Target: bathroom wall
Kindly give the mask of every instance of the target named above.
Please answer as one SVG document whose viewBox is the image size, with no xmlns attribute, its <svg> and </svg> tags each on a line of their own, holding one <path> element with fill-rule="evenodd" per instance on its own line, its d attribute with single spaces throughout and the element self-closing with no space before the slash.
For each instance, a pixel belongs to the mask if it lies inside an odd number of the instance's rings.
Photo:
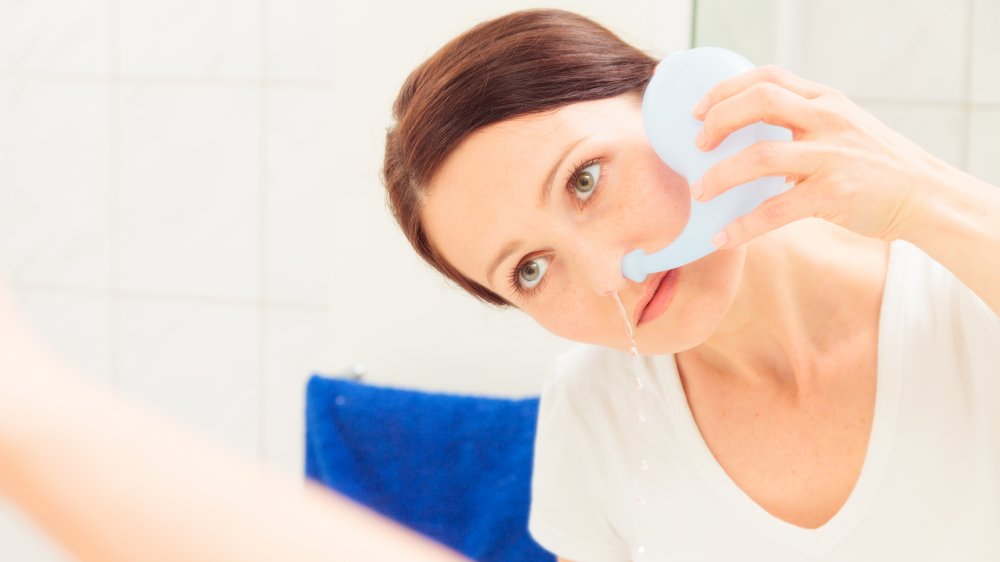
<svg viewBox="0 0 1000 562">
<path fill-rule="evenodd" d="M 330 220 L 333 204 L 336 84 L 333 66 L 333 7 L 322 1 L 255 2 L 212 0 L 149 1 L 1 0 L 0 5 L 0 267 L 26 320 L 62 355 L 86 373 L 200 428 L 237 452 L 299 475 L 301 468 L 302 382 L 311 370 L 332 370 L 330 296 L 332 284 Z M 0 512 L 0 560 L 25 561 L 65 559 L 14 512 L 3 508 Z"/>
<path fill-rule="evenodd" d="M 867 110 L 938 157 L 995 185 L 1000 185 L 1000 37 L 1000 3 L 993 0 L 759 0 L 752 3 L 739 0 L 696 0 L 695 44 L 731 47 L 745 54 L 758 64 L 773 63 L 789 68 L 805 77 L 838 88 Z"/>
<path fill-rule="evenodd" d="M 457 291 L 416 260 L 385 210 L 378 171 L 391 100 L 408 71 L 454 34 L 485 18 L 538 3 L 489 1 L 358 2 L 311 0 L 0 0 L 0 269 L 26 321 L 63 357 L 124 395 L 136 397 L 212 435 L 223 445 L 294 476 L 302 473 L 302 385 L 311 372 L 339 373 L 359 362 L 366 362 L 370 380 L 423 388 L 510 395 L 535 393 L 553 354 L 568 347 L 515 314 L 493 311 Z M 638 45 L 662 53 L 689 45 L 691 12 L 688 0 L 633 0 L 621 2 L 551 2 L 596 17 Z M 0 499 L 0 560 L 49 561 L 69 559 Z"/>
</svg>

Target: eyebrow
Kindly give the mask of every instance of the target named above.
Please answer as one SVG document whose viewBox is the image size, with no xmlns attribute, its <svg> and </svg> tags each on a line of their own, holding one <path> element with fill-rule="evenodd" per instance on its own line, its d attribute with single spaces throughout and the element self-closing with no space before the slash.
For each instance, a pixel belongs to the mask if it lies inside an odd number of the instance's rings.
<svg viewBox="0 0 1000 562">
<path fill-rule="evenodd" d="M 549 199 L 555 177 L 560 167 L 572 150 L 586 139 L 586 137 L 578 139 L 567 147 L 551 168 L 540 188 L 539 206 L 543 207 Z M 513 240 L 504 245 L 493 260 L 487 270 L 487 282 L 492 284 L 492 279 L 495 272 L 502 262 L 508 258 L 516 249 L 524 243 L 523 240 Z"/>
</svg>

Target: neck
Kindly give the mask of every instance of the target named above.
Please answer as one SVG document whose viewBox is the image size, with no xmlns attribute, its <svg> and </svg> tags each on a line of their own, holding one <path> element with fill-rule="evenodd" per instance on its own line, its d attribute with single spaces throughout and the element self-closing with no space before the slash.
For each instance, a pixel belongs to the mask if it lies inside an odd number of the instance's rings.
<svg viewBox="0 0 1000 562">
<path fill-rule="evenodd" d="M 876 239 L 864 238 L 819 219 L 807 219 L 789 225 L 762 236 L 747 244 L 742 281 L 733 305 L 711 337 L 701 345 L 678 354 L 678 361 L 704 372 L 755 385 L 767 385 L 801 394 L 817 384 L 832 365 L 843 365 L 848 358 L 858 355 L 848 351 L 877 340 L 878 321 L 887 263 L 888 243 Z"/>
</svg>

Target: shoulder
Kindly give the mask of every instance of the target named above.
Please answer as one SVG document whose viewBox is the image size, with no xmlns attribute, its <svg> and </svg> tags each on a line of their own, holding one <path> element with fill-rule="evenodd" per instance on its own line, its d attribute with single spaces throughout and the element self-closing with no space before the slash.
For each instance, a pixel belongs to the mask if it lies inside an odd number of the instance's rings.
<svg viewBox="0 0 1000 562">
<path fill-rule="evenodd" d="M 545 385 L 554 384 L 565 384 L 599 377 L 610 369 L 620 368 L 626 365 L 627 353 L 600 346 L 587 344 L 577 344 L 568 351 L 558 355 Z"/>
<path fill-rule="evenodd" d="M 629 356 L 623 352 L 595 345 L 580 344 L 557 357 L 544 383 L 541 394 L 542 410 L 562 409 L 583 410 L 591 414 L 595 413 L 594 408 L 601 399 L 617 392 L 622 385 L 627 371 L 632 367 L 627 361 Z"/>
<path fill-rule="evenodd" d="M 995 376 L 1000 359 L 1000 318 L 981 299 L 950 271 L 916 246 L 897 240 L 894 244 L 894 277 L 887 281 L 886 294 L 887 308 L 882 320 L 887 329 L 887 341 L 895 342 L 885 360 L 899 364 L 912 388 L 924 388 L 926 395 L 938 400 L 958 388 L 965 389 L 963 395 L 984 403 L 979 412 L 994 412 L 1000 395 L 1000 378 Z M 1000 427 L 992 414 L 980 414 L 979 418 L 989 426 Z M 968 406 L 956 402 L 958 410 Z"/>
<path fill-rule="evenodd" d="M 539 410 L 533 462 L 529 530 L 539 544 L 572 560 L 628 560 L 628 550 L 611 519 L 612 508 L 620 495 L 617 483 L 623 481 L 617 469 L 619 456 L 615 451 L 621 441 L 618 429 L 623 425 L 614 421 L 622 407 L 614 395 L 621 394 L 618 374 L 627 366 L 627 354 L 592 345 L 579 345 L 557 358 L 543 387 Z"/>
<path fill-rule="evenodd" d="M 949 270 L 918 247 L 906 241 L 898 240 L 893 243 L 895 277 L 887 281 L 893 286 L 886 289 L 899 291 L 905 304 L 906 320 L 918 325 L 923 324 L 936 329 L 958 330 L 965 332 L 981 331 L 983 336 L 996 340 L 1000 339 L 1000 318 L 983 301 Z"/>
<path fill-rule="evenodd" d="M 548 458 L 554 463 L 562 463 L 569 457 L 585 458 L 591 463 L 604 467 L 612 451 L 620 452 L 624 448 L 635 446 L 629 421 L 635 418 L 636 412 L 644 408 L 647 397 L 636 392 L 635 379 L 641 375 L 643 380 L 652 380 L 660 363 L 656 358 L 644 357 L 639 360 L 625 352 L 591 345 L 581 345 L 558 357 L 543 387 L 541 394 L 537 424 L 536 449 L 541 458 Z M 545 453 L 558 450 L 562 453 L 550 457 Z M 576 453 L 570 454 L 569 449 L 575 449 Z"/>
</svg>

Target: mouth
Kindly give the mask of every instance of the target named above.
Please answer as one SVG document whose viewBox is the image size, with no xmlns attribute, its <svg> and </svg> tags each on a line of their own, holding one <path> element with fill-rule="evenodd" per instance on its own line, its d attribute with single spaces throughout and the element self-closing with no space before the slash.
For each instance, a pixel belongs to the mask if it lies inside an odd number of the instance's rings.
<svg viewBox="0 0 1000 562">
<path fill-rule="evenodd" d="M 679 272 L 679 268 L 659 273 L 649 281 L 636 307 L 633 317 L 636 326 L 652 321 L 662 315 L 667 309 L 671 303 L 676 289 Z"/>
</svg>

